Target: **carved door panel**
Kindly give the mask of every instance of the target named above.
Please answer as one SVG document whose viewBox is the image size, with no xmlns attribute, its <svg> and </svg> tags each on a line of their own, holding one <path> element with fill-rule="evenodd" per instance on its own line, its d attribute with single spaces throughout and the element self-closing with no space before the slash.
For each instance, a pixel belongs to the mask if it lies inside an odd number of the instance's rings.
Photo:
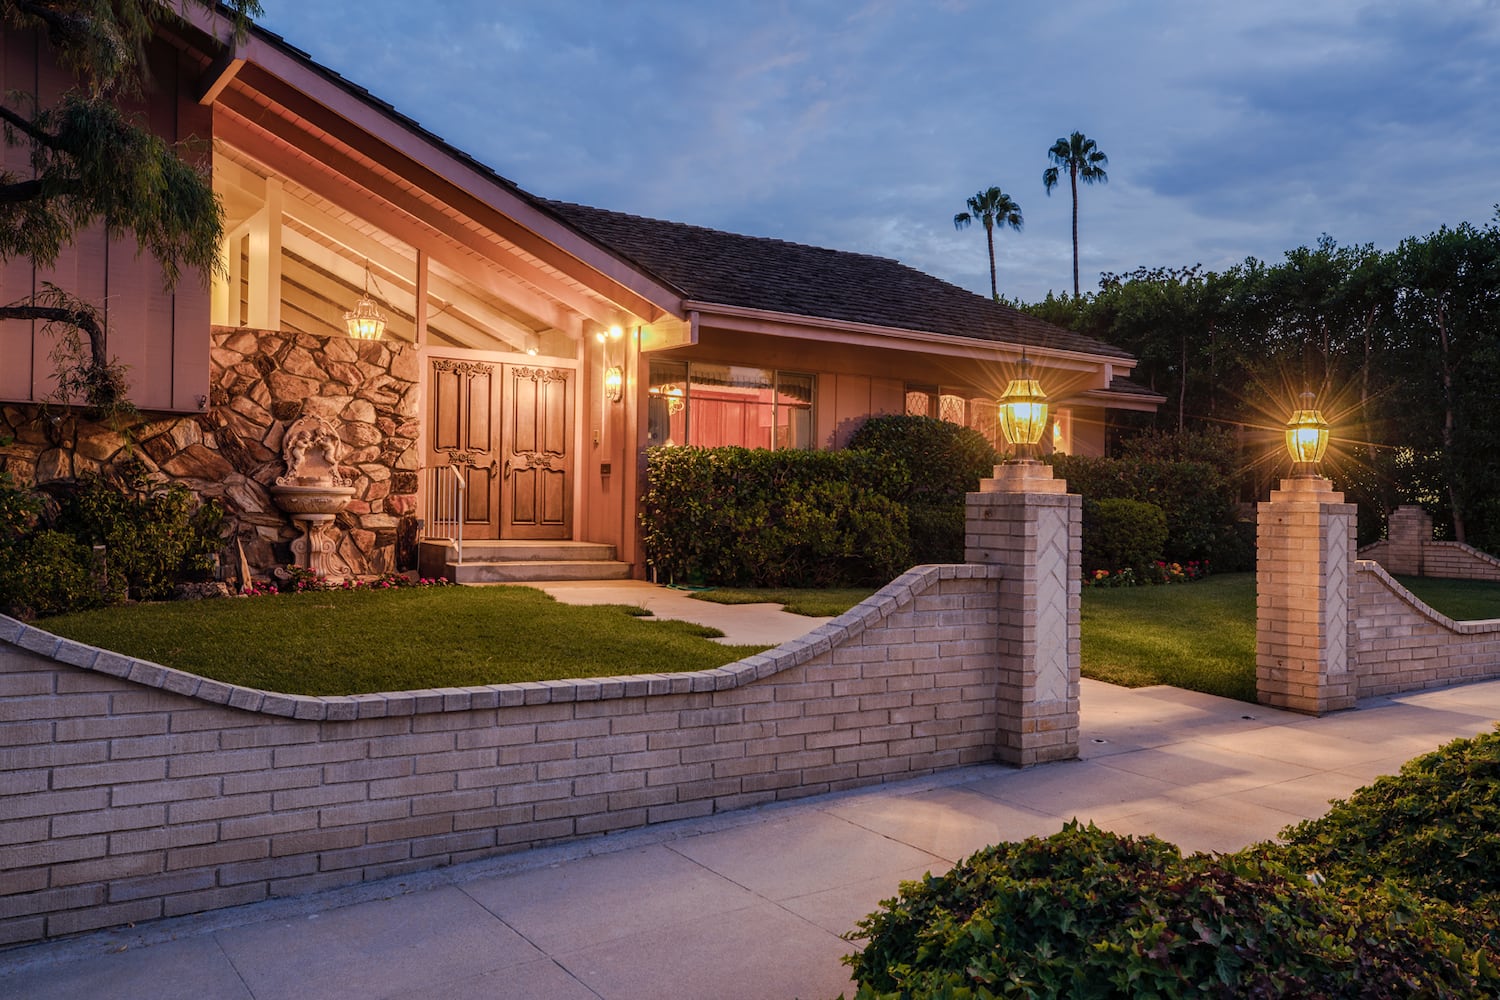
<svg viewBox="0 0 1500 1000">
<path fill-rule="evenodd" d="M 568 369 L 505 365 L 504 408 L 501 484 L 502 537 L 560 539 L 571 538 L 573 490 L 573 404 L 574 372 Z"/>
<path fill-rule="evenodd" d="M 428 458 L 429 466 L 453 465 L 459 469 L 466 487 L 461 496 L 463 538 L 500 538 L 500 465 L 498 450 L 502 365 L 442 358 L 431 359 L 428 406 L 432 430 Z"/>
</svg>

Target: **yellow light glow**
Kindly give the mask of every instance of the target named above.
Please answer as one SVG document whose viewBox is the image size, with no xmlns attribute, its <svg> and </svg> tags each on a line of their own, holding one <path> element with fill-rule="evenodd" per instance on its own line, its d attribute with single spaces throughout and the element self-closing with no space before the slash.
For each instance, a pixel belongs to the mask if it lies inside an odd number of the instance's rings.
<svg viewBox="0 0 1500 1000">
<path fill-rule="evenodd" d="M 622 398 L 623 384 L 623 370 L 618 366 L 611 366 L 605 371 L 604 380 L 605 395 L 612 402 L 617 402 Z"/>
<path fill-rule="evenodd" d="M 352 309 L 342 314 L 349 336 L 355 339 L 375 341 L 382 338 L 386 325 L 386 318 L 383 312 L 376 306 L 375 302 L 366 295 L 361 297 Z"/>
<path fill-rule="evenodd" d="M 609 328 L 608 334 L 610 339 L 617 340 L 623 336 L 623 331 L 621 327 L 617 325 L 614 325 Z"/>
<path fill-rule="evenodd" d="M 1020 377 L 1010 380 L 1005 392 L 998 400 L 1001 429 L 1007 441 L 1016 448 L 1024 457 L 1032 446 L 1039 442 L 1048 425 L 1048 406 L 1045 394 L 1036 380 L 1029 377 L 1029 362 L 1023 359 Z"/>
<path fill-rule="evenodd" d="M 1294 412 L 1286 427 L 1285 437 L 1288 450 L 1297 466 L 1295 471 L 1299 474 L 1315 474 L 1317 465 L 1325 455 L 1329 440 L 1330 426 L 1315 405 L 1316 397 L 1311 391 L 1301 394 L 1302 408 Z"/>
</svg>

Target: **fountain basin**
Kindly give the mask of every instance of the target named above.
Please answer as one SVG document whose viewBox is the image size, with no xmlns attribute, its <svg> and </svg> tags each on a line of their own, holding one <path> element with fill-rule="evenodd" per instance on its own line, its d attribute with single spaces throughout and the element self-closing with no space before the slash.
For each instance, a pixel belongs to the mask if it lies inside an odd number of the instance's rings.
<svg viewBox="0 0 1500 1000">
<path fill-rule="evenodd" d="M 354 487 L 320 484 L 316 485 L 277 485 L 270 488 L 274 501 L 281 510 L 290 515 L 335 515 L 343 510 L 355 493 Z"/>
</svg>

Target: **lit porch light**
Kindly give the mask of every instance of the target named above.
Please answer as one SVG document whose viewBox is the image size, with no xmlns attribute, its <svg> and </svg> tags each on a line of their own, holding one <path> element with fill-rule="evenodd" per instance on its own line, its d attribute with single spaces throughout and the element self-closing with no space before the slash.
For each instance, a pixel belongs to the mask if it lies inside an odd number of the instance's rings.
<svg viewBox="0 0 1500 1000">
<path fill-rule="evenodd" d="M 370 276 L 370 268 L 367 260 L 365 271 L 366 280 L 364 293 L 351 310 L 344 312 L 343 317 L 349 336 L 354 339 L 370 341 L 377 341 L 382 339 L 386 326 L 387 318 L 369 294 Z"/>
<path fill-rule="evenodd" d="M 623 369 L 617 365 L 611 365 L 606 369 L 604 377 L 604 390 L 606 398 L 611 402 L 618 402 L 622 399 L 623 385 Z"/>
<path fill-rule="evenodd" d="M 1316 407 L 1316 396 L 1312 391 L 1301 393 L 1302 408 L 1294 412 L 1286 426 L 1285 437 L 1287 448 L 1293 459 L 1293 477 L 1310 477 L 1319 475 L 1318 465 L 1325 455 L 1329 440 L 1330 426 Z"/>
<path fill-rule="evenodd" d="M 1032 449 L 1040 440 L 1048 426 L 1048 409 L 1047 398 L 1036 379 L 1030 377 L 1030 361 L 1023 354 L 1019 377 L 1012 379 L 998 401 L 1000 425 L 1005 438 L 1016 450 L 1016 461 L 1032 461 Z"/>
</svg>

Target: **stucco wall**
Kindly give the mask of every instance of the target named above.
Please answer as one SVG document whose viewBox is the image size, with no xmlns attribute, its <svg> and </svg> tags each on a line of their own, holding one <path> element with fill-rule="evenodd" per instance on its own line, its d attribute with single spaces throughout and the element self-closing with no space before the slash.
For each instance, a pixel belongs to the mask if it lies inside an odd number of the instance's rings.
<svg viewBox="0 0 1500 1000">
<path fill-rule="evenodd" d="M 851 611 L 800 640 L 720 669 L 701 672 L 327 698 L 290 697 L 229 686 L 78 644 L 0 616 L 0 843 L 6 844 L 0 894 L 0 943 L 13 943 L 320 889 L 613 830 L 915 775 L 996 756 L 998 567 L 930 566 L 912 570 Z"/>
<path fill-rule="evenodd" d="M 1356 561 L 1350 625 L 1350 662 L 1358 697 L 1362 698 L 1500 677 L 1500 619 L 1481 622 L 1457 622 L 1436 612 L 1395 581 L 1385 569 L 1371 560 Z"/>
<path fill-rule="evenodd" d="M 11 439 L 0 451 L 0 466 L 23 485 L 45 485 L 117 470 L 126 462 L 137 462 L 164 482 L 175 482 L 226 505 L 231 533 L 225 557 L 234 565 L 236 540 L 259 577 L 293 561 L 289 546 L 298 531 L 272 501 L 268 488 L 285 469 L 280 450 L 285 429 L 304 413 L 327 417 L 338 427 L 346 449 L 340 464 L 357 491 L 335 528 L 336 554 L 358 574 L 376 574 L 394 569 L 396 535 L 401 516 L 415 512 L 419 458 L 417 352 L 411 345 L 357 342 L 344 338 L 218 328 L 211 335 L 211 394 L 205 412 L 191 417 L 148 413 L 119 430 L 87 421 L 77 410 L 47 415 L 33 405 L 0 406 L 0 440 Z"/>
</svg>

